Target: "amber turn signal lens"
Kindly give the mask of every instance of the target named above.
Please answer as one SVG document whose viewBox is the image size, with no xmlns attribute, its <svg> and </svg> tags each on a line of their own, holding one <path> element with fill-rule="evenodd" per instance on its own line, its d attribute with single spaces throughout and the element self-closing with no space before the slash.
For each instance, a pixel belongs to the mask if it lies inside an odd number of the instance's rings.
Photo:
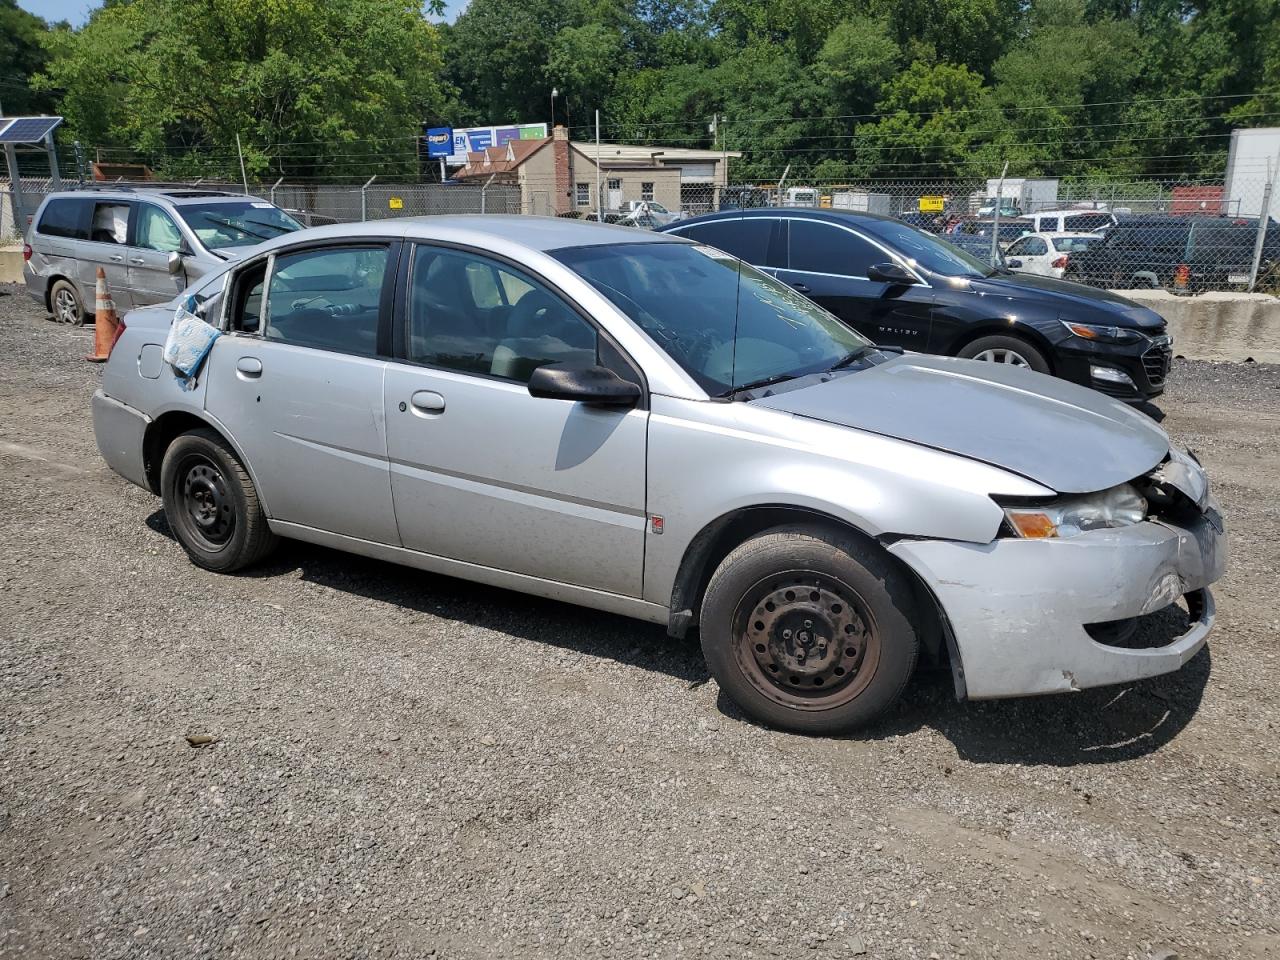
<svg viewBox="0 0 1280 960">
<path fill-rule="evenodd" d="M 1043 513 L 1035 512 L 1029 512 L 1007 511 L 1007 517 L 1020 537 L 1032 539 L 1053 538 L 1057 537 L 1057 526 L 1049 516 Z"/>
</svg>

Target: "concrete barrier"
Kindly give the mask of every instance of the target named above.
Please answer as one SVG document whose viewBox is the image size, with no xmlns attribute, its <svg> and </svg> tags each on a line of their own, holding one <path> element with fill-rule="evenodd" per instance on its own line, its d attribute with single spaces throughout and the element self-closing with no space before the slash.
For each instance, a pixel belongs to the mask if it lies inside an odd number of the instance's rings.
<svg viewBox="0 0 1280 960">
<path fill-rule="evenodd" d="M 23 257 L 21 244 L 14 246 L 6 246 L 0 247 L 0 282 L 9 283 L 23 283 Z"/>
<path fill-rule="evenodd" d="M 1159 312 L 1168 322 L 1175 353 L 1190 359 L 1224 361 L 1242 361 L 1249 357 L 1258 362 L 1280 363 L 1280 299 L 1269 295 L 1227 292 L 1208 292 L 1193 296 L 1178 296 L 1163 290 L 1121 290 L 1114 292 Z"/>
</svg>

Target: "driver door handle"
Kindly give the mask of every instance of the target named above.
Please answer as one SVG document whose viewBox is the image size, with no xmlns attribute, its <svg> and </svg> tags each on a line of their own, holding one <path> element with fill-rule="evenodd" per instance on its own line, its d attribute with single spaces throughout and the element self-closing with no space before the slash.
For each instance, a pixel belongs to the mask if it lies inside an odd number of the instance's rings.
<svg viewBox="0 0 1280 960">
<path fill-rule="evenodd" d="M 796 291 L 803 293 L 809 293 L 810 289 L 804 282 L 795 282 L 791 284 Z"/>
<path fill-rule="evenodd" d="M 410 401 L 415 410 L 425 413 L 432 414 L 443 413 L 446 407 L 444 396 L 434 391 L 421 390 L 412 394 Z"/>
<path fill-rule="evenodd" d="M 110 255 L 109 259 L 113 262 L 123 262 L 124 258 L 123 255 Z"/>
</svg>

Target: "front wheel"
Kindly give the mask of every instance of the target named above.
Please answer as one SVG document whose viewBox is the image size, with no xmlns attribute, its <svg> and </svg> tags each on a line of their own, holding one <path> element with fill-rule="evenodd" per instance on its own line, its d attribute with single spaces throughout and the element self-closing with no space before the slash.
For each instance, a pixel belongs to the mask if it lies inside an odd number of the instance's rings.
<svg viewBox="0 0 1280 960">
<path fill-rule="evenodd" d="M 1007 335 L 995 335 L 982 337 L 966 345 L 956 355 L 961 358 L 1011 365 L 1031 369 L 1041 373 L 1049 373 L 1050 369 L 1044 354 L 1034 345 L 1020 337 Z"/>
<path fill-rule="evenodd" d="M 173 532 L 194 563 L 211 571 L 229 573 L 259 560 L 273 548 L 277 539 L 270 530 L 251 478 L 225 440 L 213 430 L 205 428 L 185 433 L 173 441 L 166 451 L 161 465 L 161 489 L 166 517 Z"/>
<path fill-rule="evenodd" d="M 919 643 L 911 621 L 911 591 L 904 575 L 877 546 L 855 534 L 819 526 L 799 525 L 776 528 L 742 543 L 725 558 L 708 585 L 700 619 L 701 644 L 708 666 L 723 691 L 753 718 L 771 726 L 808 734 L 835 734 L 850 731 L 879 717 L 897 701 L 914 668 Z"/>
</svg>

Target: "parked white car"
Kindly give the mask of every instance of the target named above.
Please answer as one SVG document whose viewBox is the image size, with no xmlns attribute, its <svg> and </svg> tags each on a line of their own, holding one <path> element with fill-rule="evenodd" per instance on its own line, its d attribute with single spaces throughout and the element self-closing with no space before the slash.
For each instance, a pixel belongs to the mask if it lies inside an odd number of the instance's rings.
<svg viewBox="0 0 1280 960">
<path fill-rule="evenodd" d="M 1060 233 L 1035 233 L 1021 236 L 1005 250 L 1006 262 L 1010 270 L 1062 279 L 1071 254 L 1084 250 L 1091 244 L 1100 242 L 1103 238 L 1102 234 Z"/>
</svg>

